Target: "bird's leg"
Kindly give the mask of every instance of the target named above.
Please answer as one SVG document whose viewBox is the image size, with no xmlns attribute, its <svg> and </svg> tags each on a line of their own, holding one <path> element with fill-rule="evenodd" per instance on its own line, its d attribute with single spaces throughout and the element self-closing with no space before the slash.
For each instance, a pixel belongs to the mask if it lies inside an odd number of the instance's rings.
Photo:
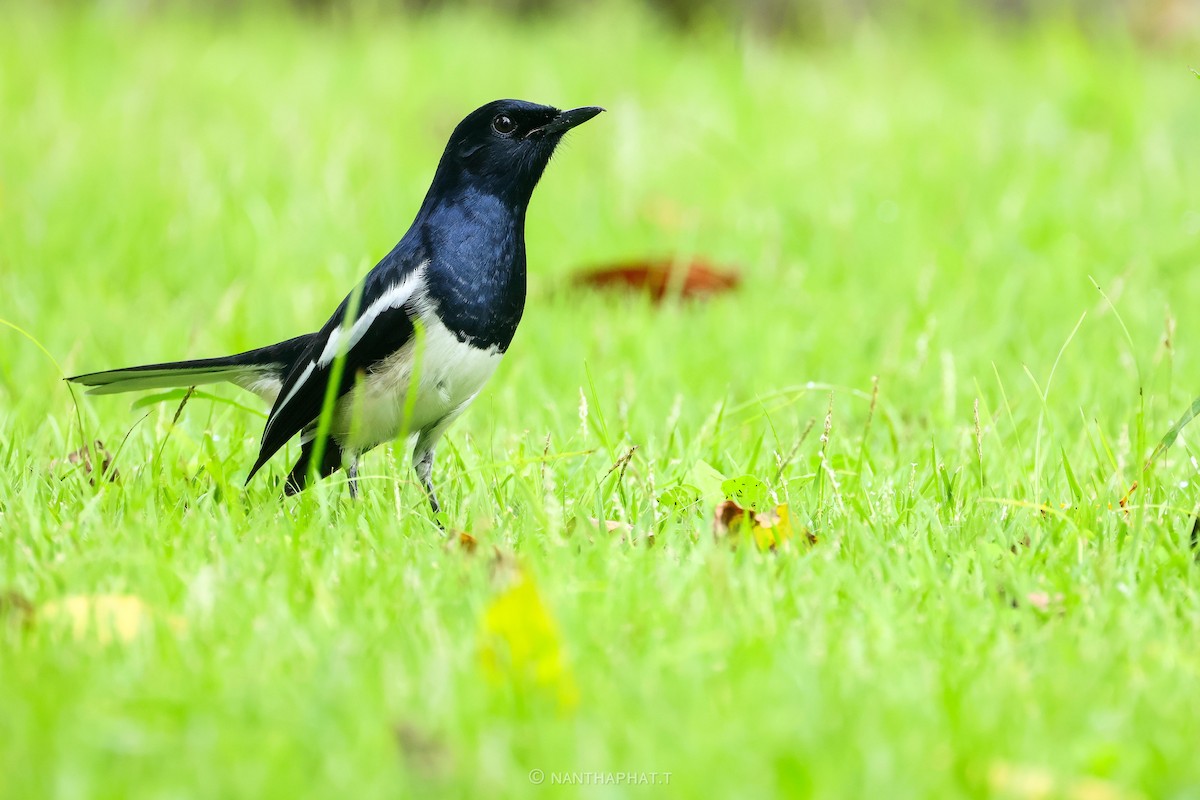
<svg viewBox="0 0 1200 800">
<path fill-rule="evenodd" d="M 434 449 L 430 447 L 426 449 L 418 449 L 414 458 L 414 467 L 419 480 L 427 495 L 434 515 L 440 514 L 440 506 L 436 497 L 431 477 L 434 457 Z"/>
<path fill-rule="evenodd" d="M 358 500 L 360 495 L 358 484 L 358 459 L 354 458 L 346 468 L 348 479 L 348 489 L 351 500 Z"/>
<path fill-rule="evenodd" d="M 435 448 L 438 441 L 446 429 L 465 407 L 464 403 L 434 424 L 419 432 L 413 451 L 413 461 L 414 469 L 429 500 L 435 523 L 444 531 L 445 527 L 440 514 L 441 509 L 432 483 L 432 472 Z"/>
</svg>

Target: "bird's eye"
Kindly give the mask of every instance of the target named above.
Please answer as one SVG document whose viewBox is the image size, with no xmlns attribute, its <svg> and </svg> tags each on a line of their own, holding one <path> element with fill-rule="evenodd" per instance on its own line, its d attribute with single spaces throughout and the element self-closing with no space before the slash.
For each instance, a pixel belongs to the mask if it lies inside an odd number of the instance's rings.
<svg viewBox="0 0 1200 800">
<path fill-rule="evenodd" d="M 509 115 L 499 114 L 492 121 L 492 126 L 495 131 L 503 136 L 511 133 L 516 129 L 516 124 Z"/>
</svg>

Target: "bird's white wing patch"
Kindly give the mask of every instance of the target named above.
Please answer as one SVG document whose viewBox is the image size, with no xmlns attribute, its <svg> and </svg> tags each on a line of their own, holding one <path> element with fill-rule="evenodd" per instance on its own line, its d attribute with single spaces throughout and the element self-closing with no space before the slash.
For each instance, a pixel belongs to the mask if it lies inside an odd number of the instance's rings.
<svg viewBox="0 0 1200 800">
<path fill-rule="evenodd" d="M 381 313 L 401 306 L 425 292 L 425 274 L 429 261 L 424 261 L 401 281 L 389 287 L 362 312 L 348 329 L 341 325 L 332 331 L 319 357 L 314 361 L 310 361 L 279 405 L 275 418 L 301 390 L 318 366 L 323 368 L 329 365 L 339 355 L 347 352 L 360 341 Z"/>
<path fill-rule="evenodd" d="M 310 361 L 296 382 L 292 387 L 279 406 L 280 409 L 284 408 L 298 392 L 312 374 L 316 366 L 316 362 Z"/>
<path fill-rule="evenodd" d="M 360 341 L 380 314 L 385 311 L 401 307 L 425 288 L 425 271 L 429 261 L 421 264 L 401 281 L 391 286 L 365 309 L 348 329 L 343 326 L 332 331 L 318 359 L 318 365 L 324 367 L 331 363 L 340 353 L 347 352 Z"/>
</svg>

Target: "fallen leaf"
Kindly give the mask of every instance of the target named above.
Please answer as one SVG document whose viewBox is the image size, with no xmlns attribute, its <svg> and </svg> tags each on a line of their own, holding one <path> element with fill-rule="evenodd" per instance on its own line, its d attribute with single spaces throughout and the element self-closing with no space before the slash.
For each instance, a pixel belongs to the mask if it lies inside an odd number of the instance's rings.
<svg viewBox="0 0 1200 800">
<path fill-rule="evenodd" d="M 567 523 L 566 530 L 568 534 L 573 534 L 580 524 L 584 524 L 593 530 L 614 533 L 627 534 L 632 533 L 632 526 L 628 523 L 615 520 L 601 519 L 594 517 L 587 517 L 575 516 Z"/>
<path fill-rule="evenodd" d="M 726 500 L 718 504 L 714 512 L 713 529 L 716 538 L 728 540 L 736 547 L 742 539 L 751 539 L 760 551 L 774 550 L 786 546 L 795 540 L 795 533 L 791 525 L 789 509 L 786 504 L 781 504 L 772 509 L 760 512 L 745 509 L 733 500 Z M 805 540 L 811 545 L 817 543 L 817 536 L 804 529 Z"/>
<path fill-rule="evenodd" d="M 671 295 L 688 298 L 708 296 L 731 291 L 741 283 L 740 273 L 729 269 L 720 269 L 701 259 L 685 262 L 678 262 L 671 259 L 649 259 L 619 263 L 578 272 L 573 279 L 574 285 L 606 289 L 613 288 L 645 291 L 656 303 Z"/>
<path fill-rule="evenodd" d="M 1018 798 L 1022 800 L 1049 800 L 1053 798 L 1065 798 L 1069 800 L 1136 800 L 1141 798 L 1140 793 L 1127 791 L 1115 783 L 1091 776 L 1075 778 L 1061 778 L 1042 766 L 1019 765 L 997 762 L 988 768 L 987 780 L 992 791 L 1002 796 Z"/>
<path fill-rule="evenodd" d="M 506 589 L 516 584 L 522 578 L 522 571 L 515 557 L 511 552 L 502 550 L 497 546 L 493 545 L 493 553 L 488 565 L 492 584 L 499 589 Z"/>
<path fill-rule="evenodd" d="M 451 754 L 443 742 L 414 723 L 403 721 L 393 726 L 393 735 L 398 749 L 402 756 L 415 772 L 427 779 L 436 778 L 448 774 L 452 771 Z"/>
<path fill-rule="evenodd" d="M 631 542 L 635 543 L 639 540 L 634 537 L 634 530 L 631 524 L 617 520 L 601 519 L 594 517 L 577 515 L 568 520 L 565 527 L 565 534 L 572 537 L 577 532 L 586 537 L 589 542 L 595 542 L 595 534 L 602 533 L 618 539 L 622 543 Z M 648 546 L 653 546 L 655 539 L 654 531 L 646 531 L 641 540 Z"/>
<path fill-rule="evenodd" d="M 1023 595 L 1011 591 L 1003 586 L 997 586 L 997 594 L 1012 608 L 1017 609 L 1027 606 L 1047 614 L 1055 613 L 1060 615 L 1065 613 L 1065 597 L 1063 593 L 1056 593 L 1052 594 L 1042 591 L 1027 592 Z"/>
<path fill-rule="evenodd" d="M 1096 777 L 1086 776 L 1075 781 L 1069 786 L 1066 795 L 1069 800 L 1131 800 L 1142 797 L 1138 793 L 1126 791 L 1116 784 Z"/>
<path fill-rule="evenodd" d="M 1043 767 L 1020 766 L 999 762 L 990 767 L 988 774 L 988 782 L 993 791 L 1025 800 L 1039 800 L 1051 797 L 1055 787 L 1055 780 L 1053 774 Z"/>
<path fill-rule="evenodd" d="M 1120 499 L 1119 504 L 1120 508 L 1126 510 L 1126 515 L 1128 516 L 1128 507 L 1130 498 L 1134 492 L 1138 489 L 1139 485 L 1135 479 L 1125 496 Z"/>
<path fill-rule="evenodd" d="M 92 639 L 104 645 L 114 642 L 129 642 L 153 627 L 156 614 L 152 608 L 136 595 L 72 595 L 47 603 L 38 610 L 38 620 L 42 623 L 68 630 L 77 641 Z M 177 631 L 183 629 L 185 623 L 177 617 L 165 617 L 166 621 Z"/>
<path fill-rule="evenodd" d="M 514 584 L 497 595 L 484 611 L 480 625 L 480 661 L 484 673 L 494 685 L 512 687 L 520 691 L 549 692 L 563 709 L 572 709 L 578 704 L 578 693 L 557 628 L 531 577 L 521 572 Z"/>
<path fill-rule="evenodd" d="M 450 541 L 451 546 L 457 544 L 458 547 L 469 554 L 473 554 L 476 550 L 478 545 L 477 539 L 469 533 L 463 531 L 452 533 Z"/>
<path fill-rule="evenodd" d="M 731 500 L 724 500 L 717 505 L 714 512 L 713 530 L 715 536 L 720 537 L 726 536 L 733 532 L 735 527 L 745 522 L 746 510 Z"/>
<path fill-rule="evenodd" d="M 16 627 L 29 628 L 34 621 L 35 609 L 34 604 L 19 592 L 12 590 L 6 590 L 0 593 L 0 621 L 5 621 Z"/>
<path fill-rule="evenodd" d="M 1028 604 L 1042 612 L 1046 612 L 1057 611 L 1061 613 L 1064 596 L 1061 592 L 1051 595 L 1045 592 L 1031 592 L 1026 595 L 1026 600 Z"/>
<path fill-rule="evenodd" d="M 105 479 L 111 482 L 118 482 L 120 473 L 113 467 L 113 457 L 107 450 L 102 441 L 97 439 L 92 448 L 84 447 L 70 453 L 66 456 L 65 462 L 74 465 L 82 465 L 85 474 L 89 476 L 90 481 L 94 486 L 95 480 L 93 474 L 92 453 L 93 449 L 101 461 L 100 472 Z M 49 468 L 52 472 L 62 465 L 63 461 L 54 458 L 49 464 Z"/>
</svg>

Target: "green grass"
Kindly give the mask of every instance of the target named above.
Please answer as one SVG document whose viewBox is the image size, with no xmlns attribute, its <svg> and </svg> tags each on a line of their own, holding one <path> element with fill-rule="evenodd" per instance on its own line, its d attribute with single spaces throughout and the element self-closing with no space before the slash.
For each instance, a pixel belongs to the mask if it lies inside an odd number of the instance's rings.
<svg viewBox="0 0 1200 800">
<path fill-rule="evenodd" d="M 281 503 L 284 456 L 244 491 L 263 417 L 227 403 L 194 397 L 173 426 L 177 401 L 131 410 L 131 397 L 73 398 L 58 367 L 29 339 L 0 327 L 0 586 L 37 606 L 31 622 L 11 602 L 0 632 L 0 796 L 7 798 L 178 797 L 623 796 L 622 787 L 552 787 L 553 772 L 671 772 L 669 786 L 626 788 L 629 794 L 710 797 L 1200 797 L 1194 729 L 1200 714 L 1200 573 L 1187 543 L 1198 497 L 1188 434 L 1147 472 L 1141 466 L 1155 443 L 1200 392 L 1200 252 L 1200 90 L 1185 56 L 1045 29 L 1007 39 L 984 32 L 886 37 L 870 30 L 836 46 L 795 51 L 713 35 L 682 40 L 622 12 L 522 24 L 476 15 L 326 24 L 254 14 L 228 24 L 196 15 L 69 14 L 6 6 L 0 19 L 0 317 L 35 336 L 67 374 L 155 360 L 223 354 L 311 330 L 409 224 L 450 128 L 470 108 L 501 95 L 611 110 L 572 134 L 538 189 L 529 215 L 530 291 L 527 315 L 504 365 L 441 448 L 435 474 L 450 525 L 480 540 L 474 555 L 445 545 L 399 447 L 366 458 L 363 502 L 349 503 L 341 479 Z M 567 291 L 571 269 L 626 257 L 696 254 L 743 269 L 744 287 L 710 302 L 667 304 Z M 769 554 L 712 540 L 715 474 L 758 477 L 818 543 Z M 123 643 L 61 624 L 64 597 L 116 595 L 140 597 L 147 629 Z M 81 445 L 76 400 L 87 435 L 117 454 L 118 483 L 97 482 L 60 460 Z M 682 483 L 705 491 L 701 504 L 674 514 L 656 499 Z M 633 536 L 588 533 L 587 516 L 630 522 Z M 518 568 L 534 582 L 539 601 L 503 592 Z M 626 470 L 609 471 L 636 444 Z"/>
</svg>

